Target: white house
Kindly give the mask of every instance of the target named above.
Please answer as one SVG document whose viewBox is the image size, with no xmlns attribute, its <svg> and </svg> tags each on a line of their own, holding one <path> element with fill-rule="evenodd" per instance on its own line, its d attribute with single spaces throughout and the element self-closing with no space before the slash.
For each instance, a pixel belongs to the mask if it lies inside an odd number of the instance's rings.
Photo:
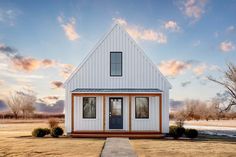
<svg viewBox="0 0 236 157">
<path fill-rule="evenodd" d="M 115 25 L 98 43 L 85 59 L 64 83 L 66 93 L 65 98 L 65 128 L 67 133 L 78 137 L 97 136 L 130 136 L 136 134 L 156 134 L 167 133 L 169 130 L 169 90 L 171 86 L 167 79 L 162 75 L 155 64 L 147 57 L 143 51 L 123 28 L 118 24 Z"/>
</svg>

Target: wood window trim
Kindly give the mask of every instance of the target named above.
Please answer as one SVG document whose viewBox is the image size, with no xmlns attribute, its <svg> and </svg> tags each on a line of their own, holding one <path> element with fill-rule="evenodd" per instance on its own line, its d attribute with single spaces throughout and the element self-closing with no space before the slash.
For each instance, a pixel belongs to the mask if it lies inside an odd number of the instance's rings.
<svg viewBox="0 0 236 157">
<path fill-rule="evenodd" d="M 119 51 L 111 51 L 110 54 L 110 77 L 122 77 L 123 75 L 123 53 Z M 120 53 L 121 55 L 121 74 L 119 75 L 112 75 L 111 68 L 112 64 L 111 61 L 111 57 L 112 53 Z"/>
<path fill-rule="evenodd" d="M 149 97 L 135 97 L 135 119 L 149 119 L 150 115 L 149 117 L 150 112 L 149 109 Z M 147 100 L 148 104 L 147 103 L 148 106 L 148 117 L 137 117 L 137 113 L 136 115 L 137 111 L 136 102 L 137 98 L 146 98 L 148 101 Z"/>
<path fill-rule="evenodd" d="M 82 109 L 83 115 L 82 113 L 83 117 L 81 118 L 86 119 L 96 119 L 96 109 L 97 111 L 96 106 L 97 108 L 96 103 L 96 97 L 83 97 L 82 104 Z M 84 99 L 87 98 L 94 98 L 95 100 L 95 117 L 85 117 L 84 114 Z"/>
</svg>

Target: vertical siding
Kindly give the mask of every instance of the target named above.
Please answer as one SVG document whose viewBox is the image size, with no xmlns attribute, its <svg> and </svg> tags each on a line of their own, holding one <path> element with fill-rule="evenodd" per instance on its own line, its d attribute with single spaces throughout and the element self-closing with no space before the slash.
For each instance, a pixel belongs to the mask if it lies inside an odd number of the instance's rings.
<svg viewBox="0 0 236 157">
<path fill-rule="evenodd" d="M 159 97 L 149 97 L 149 118 L 147 119 L 136 119 L 135 116 L 135 97 L 132 97 L 131 109 L 132 113 L 131 120 L 132 120 L 131 125 L 132 130 L 135 131 L 143 131 L 147 130 L 156 131 L 160 131 L 159 126 Z"/>
<path fill-rule="evenodd" d="M 163 83 L 166 82 L 165 78 L 161 75 L 158 70 L 149 60 L 144 54 L 143 52 L 129 36 L 121 27 L 117 25 L 108 35 L 98 47 L 94 51 L 80 69 L 71 79 L 69 82 L 75 81 L 74 85 L 74 89 L 79 88 L 77 87 L 84 88 L 158 88 L 163 90 Z M 110 77 L 110 51 L 119 51 L 123 52 L 123 77 Z"/>
<path fill-rule="evenodd" d="M 142 49 L 139 48 L 134 41 L 118 24 L 112 30 L 104 39 L 94 50 L 89 56 L 89 57 L 80 68 L 75 75 L 72 76 L 69 81 L 65 84 L 66 88 L 65 111 L 65 120 L 66 132 L 71 132 L 71 91 L 77 88 L 157 88 L 163 91 L 162 108 L 162 116 L 163 131 L 168 133 L 169 125 L 169 85 L 166 80 L 153 63 L 147 58 Z M 123 77 L 110 77 L 110 65 L 109 67 L 110 59 L 110 51 L 119 51 L 123 52 Z M 149 124 L 143 124 L 142 127 L 140 123 L 136 125 L 136 120 L 134 120 L 134 128 L 139 129 Z M 153 126 L 147 126 L 147 128 L 154 129 L 160 129 Z M 124 123 L 127 130 L 129 124 L 125 124 L 128 121 L 124 121 Z M 106 128 L 108 128 L 108 122 L 106 122 Z M 160 114 L 155 113 L 157 117 Z M 106 103 L 106 107 L 108 107 L 108 103 Z M 88 129 L 90 127 L 85 124 Z M 105 118 L 108 120 L 108 117 Z M 124 116 L 126 115 L 124 112 Z M 127 116 L 123 119 L 127 118 Z"/>
<path fill-rule="evenodd" d="M 103 123 L 102 119 L 103 111 L 102 96 L 96 97 L 96 118 L 94 119 L 84 119 L 83 116 L 83 97 L 80 97 L 76 96 L 75 98 L 74 105 L 74 129 L 75 131 L 84 130 L 103 130 Z"/>
</svg>

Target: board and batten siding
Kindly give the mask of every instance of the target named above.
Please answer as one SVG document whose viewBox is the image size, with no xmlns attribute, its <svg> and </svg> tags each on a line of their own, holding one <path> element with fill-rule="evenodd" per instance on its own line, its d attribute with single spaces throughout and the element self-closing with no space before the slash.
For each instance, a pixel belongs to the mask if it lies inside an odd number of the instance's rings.
<svg viewBox="0 0 236 157">
<path fill-rule="evenodd" d="M 96 96 L 96 118 L 94 119 L 84 119 L 83 116 L 83 97 L 78 96 L 74 96 L 74 130 L 77 131 L 102 131 L 103 129 L 103 107 L 102 96 Z M 148 97 L 149 99 L 149 118 L 147 119 L 136 119 L 135 116 L 135 96 L 131 96 L 131 130 L 134 131 L 146 131 L 144 130 L 152 131 L 160 131 L 159 124 L 159 97 L 155 96 L 156 97 Z M 126 96 L 119 96 L 119 95 L 115 97 L 120 97 L 123 98 L 123 128 L 122 130 L 128 131 L 129 129 L 129 108 L 128 99 L 130 99 Z M 109 127 L 109 98 L 111 98 L 115 96 L 106 96 L 105 99 L 106 104 L 105 115 L 105 130 L 110 130 Z"/>
<path fill-rule="evenodd" d="M 83 118 L 83 97 L 75 96 L 74 107 L 74 130 L 77 131 L 86 130 L 95 131 L 99 131 L 103 130 L 103 107 L 102 98 L 101 96 L 97 96 L 96 99 L 96 117 L 95 119 Z"/>
<path fill-rule="evenodd" d="M 65 116 L 66 129 L 67 133 L 71 131 L 71 92 L 77 88 L 157 88 L 163 91 L 162 104 L 162 116 L 163 132 L 168 132 L 169 126 L 169 91 L 170 85 L 166 79 L 159 71 L 155 64 L 147 57 L 143 51 L 120 25 L 115 25 L 109 33 L 99 42 L 97 46 L 88 56 L 85 61 L 81 65 L 77 71 L 73 74 L 71 76 L 65 84 L 66 93 L 65 106 L 65 110 L 66 118 Z M 123 63 L 122 64 L 122 77 L 110 77 L 110 52 L 113 51 L 122 52 Z"/>
<path fill-rule="evenodd" d="M 131 100 L 131 125 L 132 131 L 142 131 L 146 130 L 151 131 L 160 131 L 159 124 L 159 104 L 160 106 L 159 101 L 159 97 L 155 97 L 157 96 L 153 97 L 148 97 L 149 99 L 149 118 L 145 119 L 140 118 L 140 119 L 135 118 L 135 97 L 132 97 Z"/>
</svg>

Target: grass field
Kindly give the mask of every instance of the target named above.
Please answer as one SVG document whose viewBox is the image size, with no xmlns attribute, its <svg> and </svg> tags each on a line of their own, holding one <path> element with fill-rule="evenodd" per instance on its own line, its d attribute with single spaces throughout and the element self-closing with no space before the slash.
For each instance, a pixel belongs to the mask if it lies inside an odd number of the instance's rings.
<svg viewBox="0 0 236 157">
<path fill-rule="evenodd" d="M 39 156 L 37 157 L 48 156 L 54 157 L 61 156 L 65 157 L 68 156 L 79 156 L 83 157 L 88 156 L 99 156 L 103 147 L 104 139 L 79 139 L 63 137 L 59 138 L 52 138 L 48 137 L 42 138 L 37 138 L 29 137 L 33 128 L 40 127 L 47 127 L 47 124 L 39 121 L 35 123 L 31 122 L 23 123 L 13 123 L 7 124 L 9 123 L 0 124 L 0 156 L 14 157 L 19 156 L 26 157 Z M 63 124 L 60 125 L 63 126 Z"/>
<path fill-rule="evenodd" d="M 54 156 L 52 157 L 61 156 L 65 157 L 70 156 L 81 156 L 85 157 L 89 156 L 93 157 L 100 156 L 104 143 L 105 139 L 79 138 L 70 138 L 66 137 L 56 138 L 47 137 L 41 138 L 34 138 L 30 136 L 33 129 L 37 127 L 47 127 L 47 120 L 30 120 L 24 121 L 18 120 L 14 121 L 10 120 L 11 121 L 0 121 L 0 156 L 14 157 L 17 156 L 29 157 L 36 156 L 40 157 L 45 156 Z M 166 140 L 162 139 L 150 140 L 144 139 L 130 140 L 130 142 L 137 153 L 141 157 L 157 156 L 168 157 L 174 156 L 179 157 L 197 157 L 201 156 L 214 157 L 232 157 L 236 156 L 236 139 L 210 136 L 202 136 L 197 140 L 190 141 L 188 140 Z M 59 126 L 65 126 L 62 122 Z"/>
</svg>

